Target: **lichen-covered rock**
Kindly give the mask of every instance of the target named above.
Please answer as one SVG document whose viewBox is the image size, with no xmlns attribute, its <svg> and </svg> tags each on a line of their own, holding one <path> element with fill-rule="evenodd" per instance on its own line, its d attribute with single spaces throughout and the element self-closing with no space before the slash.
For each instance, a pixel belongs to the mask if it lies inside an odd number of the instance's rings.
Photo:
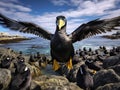
<svg viewBox="0 0 120 90">
<path fill-rule="evenodd" d="M 33 80 L 31 83 L 30 90 L 41 90 L 41 86 L 39 84 Z"/>
<path fill-rule="evenodd" d="M 106 84 L 103 86 L 98 87 L 96 90 L 120 90 L 120 83 L 109 83 L 111 84 Z"/>
<path fill-rule="evenodd" d="M 4 56 L 10 56 L 16 58 L 18 55 L 18 53 L 13 50 L 9 48 L 5 49 L 7 48 L 0 48 L 0 60 L 2 60 Z"/>
<path fill-rule="evenodd" d="M 120 77 L 113 71 L 115 70 L 109 69 L 107 70 L 102 70 L 98 72 L 94 75 L 94 84 L 95 82 L 94 87 L 95 89 L 100 86 L 102 86 L 106 84 L 113 83 L 115 83 L 120 82 Z"/>
<path fill-rule="evenodd" d="M 32 78 L 37 77 L 41 75 L 42 75 L 40 68 L 37 66 L 28 64 L 27 62 L 26 64 L 27 66 L 30 70 L 32 77 Z"/>
<path fill-rule="evenodd" d="M 6 69 L 1 69 L 0 67 L 0 90 L 4 90 L 8 89 L 8 87 L 11 81 L 11 74 L 10 70 Z"/>
<path fill-rule="evenodd" d="M 44 75 L 39 77 L 38 77 L 33 80 L 31 84 L 31 88 L 29 89 L 34 90 L 38 90 L 36 89 L 41 90 L 39 89 L 44 90 L 83 90 L 81 89 L 75 84 L 69 82 L 65 77 L 61 76 L 49 75 L 50 76 Z"/>
</svg>

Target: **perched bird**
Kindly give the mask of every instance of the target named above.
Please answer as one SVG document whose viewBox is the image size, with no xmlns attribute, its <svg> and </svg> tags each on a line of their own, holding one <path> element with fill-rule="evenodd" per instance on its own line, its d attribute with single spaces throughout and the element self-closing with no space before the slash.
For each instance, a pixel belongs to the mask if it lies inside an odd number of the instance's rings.
<svg viewBox="0 0 120 90">
<path fill-rule="evenodd" d="M 102 66 L 101 66 L 95 61 L 91 59 L 87 59 L 85 62 L 85 63 L 88 67 L 88 68 L 92 69 L 94 74 L 95 74 L 97 70 L 98 72 L 101 68 L 102 70 Z"/>
<path fill-rule="evenodd" d="M 118 54 L 116 53 L 119 52 L 118 48 L 112 47 L 114 48 L 110 50 L 110 56 L 114 56 Z"/>
<path fill-rule="evenodd" d="M 35 55 L 30 55 L 29 62 L 28 61 L 29 64 L 34 66 L 35 64 L 35 67 L 38 62 L 37 56 Z"/>
<path fill-rule="evenodd" d="M 10 56 L 6 56 L 1 62 L 0 67 L 2 68 L 6 68 L 7 69 L 11 66 L 12 58 Z"/>
<path fill-rule="evenodd" d="M 116 49 L 116 52 L 119 53 L 120 53 L 120 47 L 119 45 Z"/>
<path fill-rule="evenodd" d="M 92 52 L 92 50 L 93 49 L 89 48 L 89 52 Z"/>
<path fill-rule="evenodd" d="M 37 55 L 32 55 L 31 53 L 28 63 L 29 63 L 31 68 L 29 69 L 31 69 L 31 73 L 32 77 L 40 76 L 41 75 L 41 71 L 39 66 L 39 62 L 36 56 Z"/>
<path fill-rule="evenodd" d="M 41 59 L 41 56 L 39 52 L 37 52 L 37 58 L 38 60 Z"/>
<path fill-rule="evenodd" d="M 56 30 L 54 34 L 53 34 L 49 32 L 37 25 L 33 23 L 28 22 L 24 22 L 11 19 L 1 14 L 0 15 L 0 24 L 11 29 L 12 30 L 14 30 L 26 33 L 31 33 L 42 37 L 51 41 L 50 44 L 51 51 L 51 55 L 53 62 L 53 68 L 55 71 L 59 69 L 60 67 L 59 63 L 58 62 L 66 63 L 66 65 L 68 69 L 72 69 L 72 59 L 74 55 L 74 50 L 73 43 L 84 39 L 94 35 L 104 33 L 108 31 L 110 31 L 116 27 L 116 26 L 120 26 L 120 16 L 114 18 L 101 20 L 97 19 L 89 22 L 85 24 L 80 25 L 79 27 L 70 34 L 67 34 L 66 31 L 67 20 L 66 19 L 64 16 L 57 16 L 56 19 Z"/>
<path fill-rule="evenodd" d="M 20 69 L 22 64 L 25 64 L 25 59 L 22 57 L 17 57 L 17 59 L 14 63 L 15 73 L 19 72 L 19 68 Z"/>
<path fill-rule="evenodd" d="M 15 69 L 17 69 L 13 78 L 11 82 L 9 90 L 29 90 L 30 85 L 31 81 L 31 77 L 30 70 L 25 64 L 18 64 L 18 67 Z"/>
<path fill-rule="evenodd" d="M 86 46 L 85 48 L 84 46 L 83 51 L 87 51 Z"/>
<path fill-rule="evenodd" d="M 74 65 L 78 63 L 81 62 L 80 56 L 78 55 L 74 55 L 72 62 L 73 66 Z"/>
<path fill-rule="evenodd" d="M 33 55 L 30 55 L 29 62 L 36 62 L 37 61 Z"/>
<path fill-rule="evenodd" d="M 39 66 L 43 68 L 45 68 L 46 67 L 48 62 L 46 57 L 44 56 L 43 55 L 39 61 Z"/>
<path fill-rule="evenodd" d="M 25 58 L 21 56 L 18 56 L 17 59 L 17 63 L 25 63 Z"/>
<path fill-rule="evenodd" d="M 77 80 L 77 84 L 79 87 L 84 89 L 85 90 L 93 90 L 93 84 L 94 86 L 93 78 L 88 71 L 88 69 L 86 65 L 84 64 L 82 65 L 81 65 L 77 73 L 76 80 Z"/>
</svg>

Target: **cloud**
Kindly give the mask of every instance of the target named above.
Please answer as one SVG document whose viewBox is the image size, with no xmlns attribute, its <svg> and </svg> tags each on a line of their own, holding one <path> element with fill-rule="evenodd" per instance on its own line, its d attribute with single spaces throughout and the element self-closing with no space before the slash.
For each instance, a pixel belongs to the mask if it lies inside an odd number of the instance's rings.
<svg viewBox="0 0 120 90">
<path fill-rule="evenodd" d="M 117 16 L 119 16 L 120 14 L 120 9 L 110 10 L 116 8 L 115 3 L 118 1 L 116 0 L 101 0 L 103 1 L 97 0 L 86 1 L 84 0 L 71 0 L 72 4 L 74 1 L 74 5 L 78 5 L 79 5 L 77 9 L 70 10 L 58 12 L 54 12 L 46 14 L 44 14 L 42 18 L 43 20 L 46 19 L 49 21 L 52 21 L 54 17 L 58 16 L 59 15 L 65 15 L 67 17 L 68 21 L 67 29 L 70 30 L 67 32 L 72 32 L 74 30 L 80 25 L 83 23 L 87 22 L 92 19 L 79 19 L 82 18 L 84 16 L 95 16 L 103 18 L 104 15 L 104 18 L 109 18 L 109 17 L 111 18 Z M 51 20 L 50 20 L 46 17 L 51 17 Z M 70 4 L 67 4 L 67 6 L 68 5 Z M 69 3 L 71 2 L 67 2 Z M 67 3 L 63 3 L 65 4 Z M 78 1 L 78 4 L 77 3 Z"/>
<path fill-rule="evenodd" d="M 1 1 L 8 3 L 9 2 L 15 3 L 19 3 L 19 1 L 17 0 L 0 0 Z"/>
<path fill-rule="evenodd" d="M 120 16 L 120 9 L 115 10 L 111 11 L 113 12 L 109 11 L 105 14 L 108 14 L 104 16 L 100 19 L 112 18 L 118 16 Z"/>
<path fill-rule="evenodd" d="M 57 6 L 61 6 L 66 4 L 69 5 L 68 0 L 51 0 L 52 3 Z"/>
<path fill-rule="evenodd" d="M 73 4 L 72 5 L 76 6 L 81 5 L 79 4 L 85 1 L 83 0 L 71 0 L 69 1 Z"/>
<path fill-rule="evenodd" d="M 84 0 L 50 0 L 54 5 L 59 6 L 67 5 L 70 6 L 79 6 L 79 4 L 84 2 Z"/>
<path fill-rule="evenodd" d="M 29 8 L 25 7 L 21 5 L 14 4 L 10 2 L 6 3 L 7 2 L 0 1 L 0 7 L 4 7 L 2 8 L 6 7 L 4 8 L 10 9 L 15 11 L 19 10 L 18 11 L 26 12 L 30 12 L 32 10 Z"/>
<path fill-rule="evenodd" d="M 120 2 L 119 0 L 48 0 L 51 2 L 55 5 L 60 5 L 58 6 L 63 7 L 63 5 L 68 5 L 70 7 L 68 10 L 66 10 L 59 12 L 45 12 L 40 15 L 31 15 L 32 9 L 28 7 L 23 5 L 17 0 L 9 0 L 9 2 L 7 3 L 5 3 L 6 0 L 5 1 L 1 0 L 0 3 L 0 12 L 11 18 L 16 19 L 14 20 L 25 21 L 32 22 L 37 24 L 53 33 L 54 33 L 56 27 L 55 22 L 56 18 L 55 17 L 59 15 L 65 15 L 68 21 L 67 28 L 68 31 L 66 32 L 70 33 L 74 30 L 80 25 L 83 23 L 89 22 L 87 21 L 94 19 L 91 17 L 99 17 L 103 19 L 106 18 L 111 18 L 120 15 L 120 9 L 117 5 L 116 7 L 116 3 Z M 77 8 L 74 8 L 72 7 L 73 6 Z M 71 7 L 70 6 L 71 4 L 72 6 Z M 86 16 L 86 20 L 85 18 Z M 88 17 L 90 18 L 87 18 Z"/>
<path fill-rule="evenodd" d="M 84 0 L 71 0 L 68 2 L 67 3 L 71 3 L 71 5 L 78 5 L 77 8 L 78 9 L 74 9 L 60 12 L 50 13 L 54 15 L 59 15 L 60 14 L 64 15 L 68 17 L 73 17 L 71 18 L 86 16 L 90 16 L 94 15 L 98 16 L 107 14 L 109 11 L 109 10 L 111 11 L 109 12 L 114 12 L 115 10 L 110 10 L 110 9 L 116 8 L 116 2 L 118 2 L 118 0 L 88 0 L 90 1 L 86 0 L 88 1 Z M 65 5 L 65 3 L 62 4 Z M 70 4 L 66 4 L 68 5 Z"/>
</svg>

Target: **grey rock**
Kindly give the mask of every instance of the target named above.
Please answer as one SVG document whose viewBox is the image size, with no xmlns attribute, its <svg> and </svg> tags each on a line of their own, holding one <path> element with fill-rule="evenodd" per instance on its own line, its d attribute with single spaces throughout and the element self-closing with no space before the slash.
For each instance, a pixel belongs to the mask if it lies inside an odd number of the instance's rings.
<svg viewBox="0 0 120 90">
<path fill-rule="evenodd" d="M 118 65 L 117 65 L 109 67 L 109 69 L 113 69 L 116 73 L 117 74 L 120 76 L 120 64 Z"/>
<path fill-rule="evenodd" d="M 111 56 L 104 60 L 103 63 L 103 67 L 106 68 L 111 67 L 109 66 L 114 66 L 120 64 L 120 54 L 119 54 L 115 56 Z"/>
<path fill-rule="evenodd" d="M 120 82 L 120 77 L 113 71 L 115 70 L 109 69 L 107 70 L 102 70 L 98 72 L 95 74 L 93 80 L 94 78 L 94 86 L 95 90 L 97 87 L 105 85 L 105 84 L 114 83 Z"/>
<path fill-rule="evenodd" d="M 6 69 L 0 69 L 0 90 L 7 90 L 9 85 L 11 81 L 11 74 L 10 70 Z"/>
<path fill-rule="evenodd" d="M 109 83 L 111 84 L 106 84 L 103 86 L 98 87 L 96 90 L 120 90 L 120 83 Z"/>
<path fill-rule="evenodd" d="M 36 78 L 32 81 L 30 89 L 33 90 L 83 90 L 79 88 L 76 84 L 72 83 L 69 82 L 65 77 L 61 76 L 49 75 L 50 76 L 44 75 Z"/>
</svg>

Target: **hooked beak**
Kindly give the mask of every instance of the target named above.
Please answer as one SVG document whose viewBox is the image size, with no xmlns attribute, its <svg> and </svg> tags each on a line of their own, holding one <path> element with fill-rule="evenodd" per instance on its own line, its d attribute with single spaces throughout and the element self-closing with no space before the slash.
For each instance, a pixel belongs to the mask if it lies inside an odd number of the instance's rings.
<svg viewBox="0 0 120 90">
<path fill-rule="evenodd" d="M 61 19 L 58 21 L 58 27 L 60 31 L 61 29 L 65 24 L 65 21 Z"/>
</svg>

